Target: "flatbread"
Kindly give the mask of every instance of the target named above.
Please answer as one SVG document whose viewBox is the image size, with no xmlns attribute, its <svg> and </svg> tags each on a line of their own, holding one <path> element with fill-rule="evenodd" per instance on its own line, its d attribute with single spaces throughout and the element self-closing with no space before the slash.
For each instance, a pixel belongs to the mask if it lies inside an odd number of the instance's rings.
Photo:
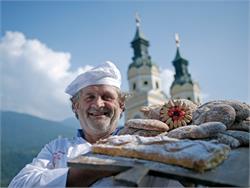
<svg viewBox="0 0 250 188">
<path fill-rule="evenodd" d="M 177 165 L 188 168 L 193 169 L 197 171 L 202 171 L 213 168 L 220 164 L 220 163 L 226 159 L 230 151 L 230 147 L 226 145 L 222 144 L 215 144 L 211 142 L 207 141 L 203 141 L 197 140 L 193 141 L 189 140 L 181 140 L 170 138 L 166 136 L 146 137 L 131 135 L 123 135 L 119 136 L 112 136 L 106 139 L 98 141 L 97 143 L 92 146 L 93 153 L 104 154 L 113 156 L 117 156 L 130 157 L 161 162 L 164 163 Z"/>
</svg>

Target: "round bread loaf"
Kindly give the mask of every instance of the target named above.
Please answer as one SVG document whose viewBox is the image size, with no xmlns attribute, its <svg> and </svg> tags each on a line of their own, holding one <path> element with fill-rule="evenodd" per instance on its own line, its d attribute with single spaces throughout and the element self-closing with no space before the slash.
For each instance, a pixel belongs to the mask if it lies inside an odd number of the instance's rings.
<svg viewBox="0 0 250 188">
<path fill-rule="evenodd" d="M 246 103 L 235 100 L 214 100 L 216 101 L 211 101 L 204 104 L 199 107 L 200 108 L 206 107 L 211 108 L 211 106 L 217 105 L 221 105 L 222 104 L 231 106 L 235 111 L 235 120 L 239 121 L 244 120 L 248 117 L 250 116 L 250 105 Z"/>
<path fill-rule="evenodd" d="M 208 122 L 200 125 L 190 125 L 182 127 L 177 128 L 170 131 L 167 135 L 169 137 L 181 139 L 188 138 L 194 139 L 207 138 L 217 135 L 217 134 L 226 130 L 226 126 L 223 123 L 219 122 Z"/>
<path fill-rule="evenodd" d="M 212 122 L 216 121 L 217 122 L 221 122 L 227 126 L 228 128 L 234 123 L 236 115 L 234 108 L 229 105 L 220 103 L 219 104 L 210 102 L 212 103 L 207 103 L 201 106 L 195 111 L 193 113 L 193 124 L 199 125 L 200 124 L 207 122 Z"/>
<path fill-rule="evenodd" d="M 244 120 L 248 117 L 250 116 L 250 106 L 246 103 L 234 100 L 223 100 L 220 102 L 224 102 L 224 103 L 229 105 L 233 107 L 235 109 L 236 115 L 236 120 L 241 121 L 239 120 Z"/>
</svg>

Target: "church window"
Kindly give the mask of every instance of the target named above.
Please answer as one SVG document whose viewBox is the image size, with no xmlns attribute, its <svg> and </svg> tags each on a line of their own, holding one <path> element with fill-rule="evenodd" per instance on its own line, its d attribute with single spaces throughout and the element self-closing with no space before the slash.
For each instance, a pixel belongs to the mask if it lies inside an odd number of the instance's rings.
<svg viewBox="0 0 250 188">
<path fill-rule="evenodd" d="M 136 90 L 136 83 L 133 83 L 133 90 Z"/>
<path fill-rule="evenodd" d="M 159 85 L 157 81 L 156 83 L 156 89 L 160 88 L 159 87 Z"/>
<path fill-rule="evenodd" d="M 148 82 L 146 81 L 144 81 L 144 85 L 148 85 Z"/>
</svg>

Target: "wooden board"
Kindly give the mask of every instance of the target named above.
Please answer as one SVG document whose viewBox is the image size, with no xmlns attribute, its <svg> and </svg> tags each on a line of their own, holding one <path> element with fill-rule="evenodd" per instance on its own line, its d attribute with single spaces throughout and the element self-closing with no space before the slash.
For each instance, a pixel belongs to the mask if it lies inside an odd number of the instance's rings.
<svg viewBox="0 0 250 188">
<path fill-rule="evenodd" d="M 211 186 L 227 186 L 246 187 L 250 187 L 249 180 L 249 148 L 243 147 L 231 151 L 228 158 L 224 162 L 214 169 L 201 173 L 174 165 L 170 165 L 157 162 L 143 160 L 123 157 L 110 157 L 112 156 L 93 154 L 89 153 L 85 155 L 79 157 L 68 162 L 69 166 L 88 169 L 103 170 L 109 170 L 117 172 L 123 172 L 127 171 L 131 168 L 137 167 L 135 169 L 139 170 L 137 176 L 133 175 L 129 179 L 129 176 L 123 176 L 121 175 L 116 177 L 117 180 L 131 181 L 133 186 L 138 185 L 142 179 L 142 176 L 147 174 L 155 176 L 169 178 L 184 181 L 192 182 L 196 184 Z"/>
</svg>

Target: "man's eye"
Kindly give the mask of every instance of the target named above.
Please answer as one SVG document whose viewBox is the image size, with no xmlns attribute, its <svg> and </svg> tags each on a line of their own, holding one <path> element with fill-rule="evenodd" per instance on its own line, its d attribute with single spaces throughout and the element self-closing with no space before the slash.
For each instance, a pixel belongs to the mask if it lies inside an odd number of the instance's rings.
<svg viewBox="0 0 250 188">
<path fill-rule="evenodd" d="M 109 101 L 114 99 L 113 98 L 112 96 L 106 95 L 107 96 L 103 96 L 103 100 Z"/>
<path fill-rule="evenodd" d="M 90 95 L 86 97 L 85 100 L 88 101 L 92 100 L 96 97 L 92 95 Z"/>
</svg>

